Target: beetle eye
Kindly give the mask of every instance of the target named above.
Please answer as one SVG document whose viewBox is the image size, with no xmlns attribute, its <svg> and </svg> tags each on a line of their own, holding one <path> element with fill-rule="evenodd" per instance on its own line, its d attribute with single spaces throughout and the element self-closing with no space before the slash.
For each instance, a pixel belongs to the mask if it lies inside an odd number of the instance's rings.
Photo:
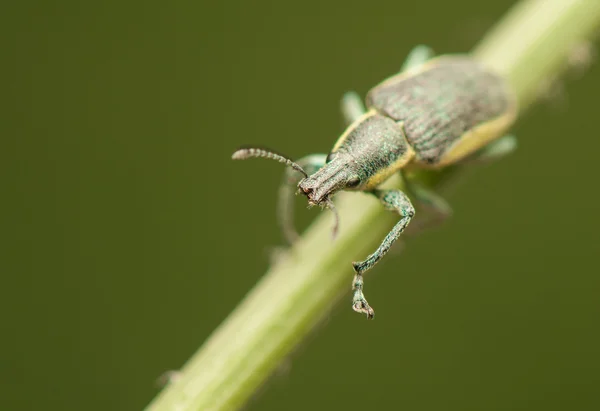
<svg viewBox="0 0 600 411">
<path fill-rule="evenodd" d="M 349 188 L 353 188 L 357 187 L 360 183 L 360 179 L 357 177 L 352 177 L 347 183 L 347 187 Z"/>
</svg>

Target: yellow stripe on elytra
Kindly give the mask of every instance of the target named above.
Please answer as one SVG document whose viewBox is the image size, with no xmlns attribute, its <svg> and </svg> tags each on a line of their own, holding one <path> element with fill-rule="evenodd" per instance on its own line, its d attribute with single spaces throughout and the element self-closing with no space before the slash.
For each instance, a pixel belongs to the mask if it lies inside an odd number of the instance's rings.
<svg viewBox="0 0 600 411">
<path fill-rule="evenodd" d="M 508 129 L 515 121 L 517 114 L 516 104 L 513 104 L 510 110 L 505 114 L 489 121 L 481 124 L 468 131 L 460 137 L 440 159 L 433 167 L 437 168 L 443 167 L 458 162 L 486 145 L 492 141 L 504 135 Z"/>
<path fill-rule="evenodd" d="M 404 137 L 407 150 L 405 153 L 388 166 L 380 170 L 375 174 L 368 179 L 362 190 L 369 190 L 374 188 L 378 186 L 386 180 L 393 174 L 401 169 L 415 157 L 415 152 L 409 144 L 405 137 Z M 403 136 L 405 136 L 403 122 L 397 122 L 398 125 L 402 131 Z"/>
<path fill-rule="evenodd" d="M 377 110 L 371 109 L 362 115 L 353 122 L 344 132 L 336 142 L 331 152 L 336 152 L 344 142 L 351 133 L 365 120 L 377 114 Z"/>
</svg>

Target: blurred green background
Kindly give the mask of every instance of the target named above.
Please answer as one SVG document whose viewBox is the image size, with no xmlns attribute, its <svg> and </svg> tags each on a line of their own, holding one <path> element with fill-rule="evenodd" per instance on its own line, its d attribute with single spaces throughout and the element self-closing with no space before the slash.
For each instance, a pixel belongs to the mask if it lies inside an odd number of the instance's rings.
<svg viewBox="0 0 600 411">
<path fill-rule="evenodd" d="M 3 117 L 0 123 L 3 178 L 1 272 L 0 410 L 139 410 L 158 393 L 155 381 L 165 370 L 179 368 L 267 270 L 269 249 L 282 243 L 275 220 L 275 198 L 283 167 L 267 160 L 233 164 L 229 154 L 241 144 L 256 143 L 273 147 L 295 157 L 328 150 L 343 129 L 337 105 L 342 92 L 354 88 L 363 95 L 371 86 L 397 70 L 413 45 L 423 42 L 444 53 L 468 51 L 513 2 L 508 0 L 364 1 L 93 2 L 39 1 L 2 4 Z M 351 311 L 348 299 L 249 406 L 248 410 L 358 409 L 379 410 L 600 410 L 599 255 L 598 171 L 600 66 L 594 65 L 584 76 L 566 82 L 566 93 L 529 111 L 515 129 L 521 144 L 516 155 L 470 174 L 449 196 L 456 216 L 440 230 L 413 239 L 400 257 L 386 259 L 368 283 L 368 296 L 379 317 L 371 323 Z M 300 209 L 299 223 L 306 224 L 319 213 Z"/>
</svg>

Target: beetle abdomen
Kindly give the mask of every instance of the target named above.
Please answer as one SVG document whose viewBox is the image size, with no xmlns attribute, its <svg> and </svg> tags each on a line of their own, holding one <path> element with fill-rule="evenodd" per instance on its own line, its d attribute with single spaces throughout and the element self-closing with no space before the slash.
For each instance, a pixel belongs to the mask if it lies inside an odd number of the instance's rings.
<svg viewBox="0 0 600 411">
<path fill-rule="evenodd" d="M 407 140 L 416 153 L 416 161 L 430 166 L 443 165 L 456 161 L 503 134 L 512 123 L 516 112 L 514 100 L 504 80 L 499 76 L 490 72 L 483 66 L 467 56 L 442 56 L 406 73 L 402 73 L 390 78 L 374 88 L 367 94 L 367 105 L 395 120 L 403 122 Z"/>
</svg>

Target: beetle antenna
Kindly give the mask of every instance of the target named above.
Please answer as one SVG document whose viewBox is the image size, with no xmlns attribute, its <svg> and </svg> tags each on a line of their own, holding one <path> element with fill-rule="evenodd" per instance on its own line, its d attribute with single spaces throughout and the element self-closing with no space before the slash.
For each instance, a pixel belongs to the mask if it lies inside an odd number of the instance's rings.
<svg viewBox="0 0 600 411">
<path fill-rule="evenodd" d="M 334 205 L 333 201 L 329 198 L 327 198 L 326 203 L 327 208 L 329 208 L 334 214 L 334 226 L 332 232 L 332 236 L 334 240 L 337 236 L 339 229 L 339 224 L 340 220 L 338 211 L 337 210 Z"/>
<path fill-rule="evenodd" d="M 283 163 L 304 175 L 304 177 L 308 177 L 307 173 L 296 163 L 286 156 L 276 153 L 269 149 L 264 149 L 252 147 L 253 148 L 242 148 L 233 153 L 232 159 L 237 160 L 243 160 L 254 157 L 257 158 L 268 158 L 273 159 L 281 163 Z"/>
</svg>

